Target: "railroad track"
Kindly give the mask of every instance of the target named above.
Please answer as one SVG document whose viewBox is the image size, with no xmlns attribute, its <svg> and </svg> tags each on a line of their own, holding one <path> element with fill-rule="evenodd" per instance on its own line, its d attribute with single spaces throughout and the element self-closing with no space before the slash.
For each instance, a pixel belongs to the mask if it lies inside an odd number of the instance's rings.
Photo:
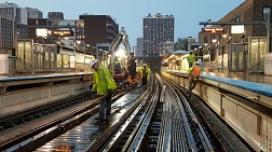
<svg viewBox="0 0 272 152">
<path fill-rule="evenodd" d="M 151 105 L 155 106 L 154 105 L 154 101 L 156 100 L 155 96 L 159 93 L 153 96 L 149 96 L 154 93 L 154 87 L 155 89 L 154 80 L 153 78 L 149 86 L 145 92 L 131 107 L 124 115 L 113 127 L 106 131 L 88 147 L 86 151 L 90 152 L 97 151 L 126 151 L 130 148 L 129 146 L 132 141 L 134 135 L 136 135 L 137 131 L 133 130 L 133 128 L 140 129 L 141 127 L 141 123 L 145 121 L 147 121 L 145 115 Z"/>
<path fill-rule="evenodd" d="M 180 86 L 163 78 L 157 74 L 153 76 L 151 82 L 145 92 L 140 93 L 139 97 L 131 102 L 126 101 L 120 106 L 112 112 L 113 117 L 118 117 L 111 122 L 110 126 L 101 124 L 102 130 L 93 132 L 89 137 L 84 137 L 84 143 L 77 143 L 84 146 L 80 148 L 76 148 L 72 146 L 68 146 L 68 150 L 89 152 L 102 151 L 116 152 L 135 151 L 172 151 L 176 152 L 183 151 L 204 151 L 208 152 L 217 151 L 245 151 L 245 152 L 253 150 L 246 144 L 203 103 L 196 97 L 189 101 L 185 95 L 186 90 Z M 51 135 L 46 135 L 35 136 L 36 139 L 49 138 L 50 140 L 56 138 L 56 134 L 61 134 L 72 128 L 76 125 L 79 125 L 78 121 L 78 117 L 87 118 L 89 118 L 86 122 L 87 126 L 81 125 L 81 128 L 89 127 L 87 130 L 96 130 L 98 126 L 93 124 L 93 120 L 89 117 L 97 113 L 97 107 L 89 110 L 77 115 L 77 117 L 61 124 L 60 128 L 54 128 L 49 131 Z M 30 145 L 43 145 L 37 141 L 42 140 L 32 140 L 34 141 L 20 147 L 20 151 L 27 151 L 36 150 Z M 65 141 L 71 138 L 79 138 L 72 134 L 67 134 L 63 137 Z M 48 150 L 45 145 L 43 150 Z M 74 121 L 73 125 L 69 124 Z M 120 112 L 123 114 L 118 114 Z"/>
<path fill-rule="evenodd" d="M 97 140 L 90 145 L 86 151 L 90 152 L 97 151 L 123 151 L 121 152 L 130 151 L 152 151 L 156 150 L 157 143 L 159 140 L 159 136 L 160 132 L 163 104 L 160 100 L 161 88 L 159 81 L 157 81 L 158 75 L 156 75 L 156 79 L 153 78 L 148 88 L 146 93 L 140 98 L 122 118 L 117 125 L 109 130 L 105 131 L 105 133 L 100 136 Z"/>
<path fill-rule="evenodd" d="M 37 136 L 44 131 L 57 126 L 58 130 L 64 130 L 62 125 L 58 126 L 57 125 L 67 121 L 71 118 L 78 116 L 78 118 L 69 122 L 70 127 L 74 124 L 75 125 L 87 119 L 87 117 L 96 113 L 98 108 L 96 105 L 98 105 L 100 101 L 100 98 L 98 98 L 91 93 L 87 92 L 80 95 L 66 98 L 51 105 L 46 105 L 43 107 L 38 107 L 24 111 L 20 113 L 16 114 L 8 115 L 8 117 L 2 117 L 1 122 L 5 125 L 9 124 L 13 124 L 13 126 L 2 130 L 2 133 L 7 134 L 7 138 L 3 139 L 0 139 L 0 151 L 9 149 L 13 152 L 13 149 L 23 149 L 24 146 L 29 144 L 24 143 L 25 140 L 33 138 L 35 136 Z M 63 111 L 63 114 L 55 119 L 49 119 L 50 121 L 38 126 L 35 128 L 30 129 L 23 133 L 14 134 L 15 130 L 21 127 L 25 127 L 24 124 L 28 125 L 37 120 L 42 119 L 47 119 L 46 116 L 48 115 L 52 116 L 52 112 L 58 114 L 59 111 Z M 114 101 L 125 93 L 120 88 L 114 99 Z M 71 110 L 76 104 L 80 107 L 77 109 Z M 9 133 L 9 131 L 14 136 L 8 137 Z M 67 112 L 64 111 L 67 109 Z"/>
<path fill-rule="evenodd" d="M 69 107 L 79 103 L 85 100 L 90 98 L 92 95 L 92 93 L 88 92 L 86 92 L 79 95 L 65 98 L 66 99 L 58 100 L 56 102 L 43 105 L 21 111 L 16 112 L 9 114 L 2 115 L 0 118 L 0 132 L 4 131 L 5 130 L 22 124 L 33 120 L 57 111 L 61 109 Z"/>
<path fill-rule="evenodd" d="M 52 113 L 66 108 L 71 107 L 87 100 L 91 100 L 97 98 L 92 92 L 88 91 L 85 92 L 81 94 L 72 96 L 57 100 L 57 101 L 45 104 L 31 108 L 6 114 L 2 115 L 0 115 L 0 133 L 10 128 L 18 126 L 31 121 L 35 119 L 40 118 Z M 121 84 L 118 88 L 116 95 L 117 94 L 123 91 L 122 88 L 125 85 Z"/>
<path fill-rule="evenodd" d="M 206 105 L 195 102 L 188 101 L 184 92 L 185 90 L 178 85 L 161 78 L 157 75 L 153 83 L 149 93 L 143 100 L 139 106 L 124 120 L 110 133 L 103 134 L 103 140 L 98 140 L 91 145 L 87 151 L 137 151 L 173 151 L 177 152 L 182 151 L 204 151 L 208 152 L 217 151 L 246 151 L 252 151 L 248 146 L 219 119 L 215 119 L 216 115 L 206 107 L 200 107 Z M 191 105 L 196 103 L 198 107 Z"/>
<path fill-rule="evenodd" d="M 215 151 L 232 151 L 230 152 L 242 151 L 244 152 L 255 151 L 243 140 L 226 124 L 203 102 L 198 98 L 194 95 L 188 104 L 188 105 L 192 107 L 192 111 L 197 115 L 199 122 L 203 127 L 205 132 L 209 133 L 209 137 L 214 142 L 212 142 L 215 149 Z M 175 83 L 171 82 L 172 84 L 175 88 L 181 94 L 185 95 L 187 90 L 179 85 Z"/>
</svg>

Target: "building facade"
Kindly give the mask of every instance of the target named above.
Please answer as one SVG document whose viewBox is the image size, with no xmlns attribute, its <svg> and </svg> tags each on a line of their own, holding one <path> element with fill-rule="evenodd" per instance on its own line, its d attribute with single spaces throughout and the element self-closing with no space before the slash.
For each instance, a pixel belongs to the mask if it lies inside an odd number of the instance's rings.
<svg viewBox="0 0 272 152">
<path fill-rule="evenodd" d="M 49 12 L 48 14 L 48 18 L 51 23 L 52 21 L 52 24 L 56 24 L 57 25 L 60 21 L 64 20 L 64 13 L 62 12 Z"/>
<path fill-rule="evenodd" d="M 4 2 L 6 3 L 0 3 L 0 16 L 4 17 L 11 20 L 15 20 L 16 18 L 16 10 L 18 7 L 18 5 L 14 3 L 10 3 Z"/>
<path fill-rule="evenodd" d="M 6 33 L 7 31 L 11 32 L 9 34 L 5 33 L 6 34 L 0 33 L 0 35 L 3 37 L 7 37 L 7 35 L 12 36 L 12 41 L 8 38 L 7 42 L 4 43 L 10 43 L 10 42 L 14 43 L 19 39 L 27 39 L 28 37 L 28 27 L 27 29 L 28 22 L 28 18 L 33 18 L 42 17 L 42 16 L 41 12 L 37 9 L 29 8 L 22 8 L 17 5 L 18 4 L 5 2 L 6 3 L 0 3 L 0 16 L 1 16 L 5 19 L 2 19 L 1 27 L 4 27 L 11 26 L 8 28 L 12 30 L 3 29 Z M 14 48 L 16 44 L 12 44 L 12 47 L 9 46 L 9 48 Z M 10 20 L 13 23 L 11 24 L 10 25 Z M 5 23 L 8 25 L 3 25 Z M 36 14 L 37 16 L 34 15 Z M 2 45 L 5 46 L 7 45 Z"/>
<path fill-rule="evenodd" d="M 0 53 L 2 54 L 3 53 L 7 53 L 3 51 L 8 50 L 9 50 L 13 48 L 13 37 L 12 33 L 13 29 L 12 26 L 13 28 L 13 21 L 4 17 L 1 17 L 0 15 L 0 51 L 1 49 Z"/>
<path fill-rule="evenodd" d="M 28 19 L 28 30 L 27 28 L 28 35 L 28 39 L 33 39 L 35 43 L 36 42 L 37 42 L 41 44 L 44 42 L 42 39 L 37 37 L 36 32 L 37 27 L 34 26 L 45 26 L 49 27 L 52 26 L 52 22 L 49 21 L 49 19 Z M 49 39 L 45 40 L 47 41 L 48 40 L 49 42 Z M 49 43 L 48 41 L 47 43 Z"/>
<path fill-rule="evenodd" d="M 119 25 L 113 20 L 111 16 L 105 15 L 80 15 L 80 19 L 77 23 L 77 27 L 76 36 L 78 40 L 82 40 L 87 44 L 94 46 L 108 46 L 103 49 L 109 49 L 109 47 L 119 32 Z"/>
<path fill-rule="evenodd" d="M 35 8 L 26 7 L 26 8 L 28 15 L 28 19 L 39 19 L 43 18 L 43 15 L 41 11 Z"/>
<path fill-rule="evenodd" d="M 24 8 L 20 8 L 17 4 L 13 3 L 9 3 L 5 2 L 6 3 L 0 3 L 0 16 L 2 16 L 9 19 L 14 21 L 17 24 L 21 24 L 26 25 L 27 23 L 27 10 Z"/>
<path fill-rule="evenodd" d="M 143 38 L 137 38 L 137 43 L 136 47 L 135 56 L 143 56 L 144 54 L 143 53 L 144 49 L 144 45 Z"/>
<path fill-rule="evenodd" d="M 162 15 L 159 13 L 157 13 L 157 14 L 153 16 L 150 14 L 143 19 L 143 30 L 144 50 L 144 54 L 147 55 L 153 55 L 157 56 L 160 55 L 162 48 L 162 44 L 168 41 L 173 42 L 174 42 L 174 17 L 171 15 Z"/>
<path fill-rule="evenodd" d="M 162 45 L 160 52 L 160 55 L 163 56 L 172 52 L 174 52 L 175 42 L 171 41 L 167 41 L 165 42 L 164 42 L 160 45 Z"/>
<path fill-rule="evenodd" d="M 227 14 L 218 21 L 218 23 L 227 23 L 227 25 L 213 25 L 207 26 L 200 31 L 199 36 L 199 41 L 205 44 L 204 49 L 205 55 L 211 64 L 216 65 L 215 69 L 216 68 L 224 69 L 228 69 L 232 71 L 245 71 L 264 72 L 264 58 L 267 53 L 271 50 L 271 38 L 267 37 L 272 34 L 270 28 L 271 30 L 271 23 L 272 22 L 268 23 L 268 19 L 271 15 L 269 17 L 269 10 L 272 14 L 272 0 L 247 0 Z M 246 24 L 241 27 L 242 33 L 235 33 L 233 24 L 238 24 L 236 23 Z M 257 24 L 257 22 L 262 22 L 262 24 Z"/>
</svg>

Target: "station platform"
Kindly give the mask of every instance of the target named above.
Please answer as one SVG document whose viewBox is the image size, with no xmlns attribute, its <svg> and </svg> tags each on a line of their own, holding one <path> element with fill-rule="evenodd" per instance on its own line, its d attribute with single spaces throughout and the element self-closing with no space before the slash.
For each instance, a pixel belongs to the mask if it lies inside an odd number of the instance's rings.
<svg viewBox="0 0 272 152">
<path fill-rule="evenodd" d="M 28 80 L 33 80 L 46 79 L 55 78 L 66 77 L 77 76 L 90 75 L 93 73 L 89 72 L 74 72 L 72 73 L 58 73 L 44 74 L 28 75 L 21 75 L 9 76 L 1 75 L 0 78 L 0 82 L 19 81 Z"/>
<path fill-rule="evenodd" d="M 221 71 L 217 72 L 208 72 L 205 74 L 210 75 L 222 77 L 225 77 L 230 78 L 236 80 L 242 80 L 246 81 L 259 83 L 264 84 L 272 85 L 272 76 L 270 75 L 265 75 L 260 73 L 240 72 L 232 72 L 224 71 Z"/>
<path fill-rule="evenodd" d="M 196 100 L 200 99 L 211 109 L 223 120 L 237 132 L 248 144 L 252 146 L 255 151 L 266 151 L 268 147 L 271 137 L 270 133 L 271 129 L 271 125 L 272 91 L 272 85 L 258 82 L 249 81 L 246 80 L 241 77 L 236 77 L 233 75 L 229 76 L 218 73 L 205 73 L 201 75 L 201 76 L 193 92 L 195 96 L 191 100 L 192 103 Z M 188 77 L 189 75 L 185 72 L 169 70 L 162 70 L 162 75 L 186 89 L 188 88 L 189 82 Z M 206 112 L 200 112 L 204 115 Z M 191 104 L 194 105 L 198 105 L 198 104 Z"/>
<path fill-rule="evenodd" d="M 89 90 L 89 86 L 92 80 L 92 73 L 75 72 L 73 73 L 59 73 L 47 74 L 29 75 L 7 76 L 0 76 L 0 107 L 1 113 L 0 115 L 4 115 L 20 111 L 22 111 L 38 106 L 45 104 L 53 103 L 53 102 L 63 98 L 75 95 L 80 94 Z"/>
<path fill-rule="evenodd" d="M 204 72 L 201 74 L 201 78 L 211 80 L 222 83 L 237 87 L 242 89 L 251 91 L 265 96 L 272 97 L 272 76 L 267 76 L 259 74 L 245 73 L 235 72 L 231 73 L 227 72 Z M 189 74 L 185 71 L 171 70 L 162 70 L 183 75 L 187 75 Z"/>
</svg>

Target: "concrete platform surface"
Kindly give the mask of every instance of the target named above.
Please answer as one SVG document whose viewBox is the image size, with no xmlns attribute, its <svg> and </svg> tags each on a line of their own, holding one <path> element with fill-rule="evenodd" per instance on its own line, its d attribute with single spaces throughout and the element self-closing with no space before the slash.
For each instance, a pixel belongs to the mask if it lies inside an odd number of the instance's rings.
<svg viewBox="0 0 272 152">
<path fill-rule="evenodd" d="M 30 80 L 45 79 L 52 78 L 67 77 L 74 76 L 89 75 L 93 73 L 90 72 L 77 72 L 73 73 L 61 73 L 45 74 L 30 75 L 26 75 L 10 76 L 0 76 L 0 82 L 18 81 L 23 80 L 21 81 L 26 80 Z"/>
<path fill-rule="evenodd" d="M 265 96 L 272 97 L 272 76 L 263 75 L 259 74 L 247 73 L 238 73 L 216 72 L 218 73 L 212 72 L 203 72 L 201 76 L 202 78 L 211 80 L 227 84 L 240 88 L 254 92 Z M 187 72 L 183 71 L 167 70 L 166 71 L 179 73 L 182 74 L 187 74 Z"/>
</svg>

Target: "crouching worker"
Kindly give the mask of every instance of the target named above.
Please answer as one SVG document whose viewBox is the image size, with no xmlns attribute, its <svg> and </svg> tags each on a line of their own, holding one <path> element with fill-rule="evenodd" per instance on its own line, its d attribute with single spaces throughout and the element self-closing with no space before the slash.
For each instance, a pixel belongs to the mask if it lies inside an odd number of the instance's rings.
<svg viewBox="0 0 272 152">
<path fill-rule="evenodd" d="M 97 93 L 98 95 L 103 96 L 104 96 L 101 101 L 99 111 L 99 117 L 96 118 L 96 120 L 101 121 L 107 120 L 109 116 L 111 111 L 111 105 L 112 91 L 114 91 L 117 87 L 115 82 L 110 71 L 107 67 L 101 66 L 99 65 L 97 61 L 92 61 L 90 65 L 94 69 L 95 73 L 94 74 L 92 91 Z"/>
<path fill-rule="evenodd" d="M 188 72 L 189 72 L 189 80 L 188 93 L 187 93 L 190 101 L 191 98 L 192 92 L 192 91 L 195 87 L 198 81 L 202 70 L 200 66 L 200 63 L 198 62 L 196 62 L 194 66 L 190 68 Z"/>
</svg>

